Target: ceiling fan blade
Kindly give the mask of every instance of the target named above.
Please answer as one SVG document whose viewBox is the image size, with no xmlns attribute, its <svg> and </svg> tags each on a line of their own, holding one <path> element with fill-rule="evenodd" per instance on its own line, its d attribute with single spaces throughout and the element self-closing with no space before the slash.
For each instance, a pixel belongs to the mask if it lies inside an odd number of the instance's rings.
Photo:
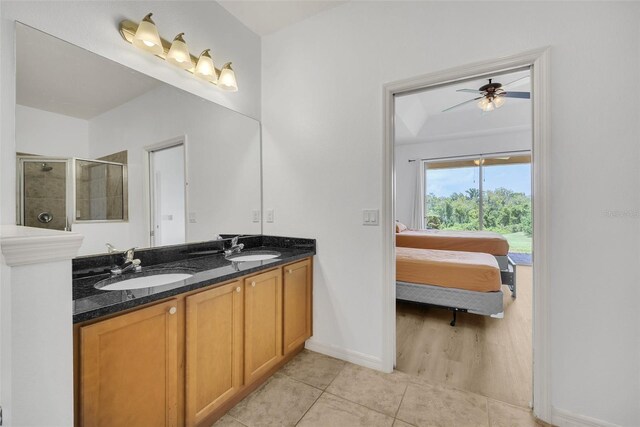
<svg viewBox="0 0 640 427">
<path fill-rule="evenodd" d="M 463 102 L 455 105 L 444 110 L 442 110 L 442 112 L 446 112 L 456 108 L 464 105 L 478 100 L 484 97 L 481 97 L 483 96 L 479 97 L 469 100 Z"/>
<path fill-rule="evenodd" d="M 460 89 L 455 91 L 458 92 L 472 93 L 476 94 L 483 94 L 483 92 L 478 90 L 466 89 Z"/>
<path fill-rule="evenodd" d="M 501 96 L 511 98 L 531 99 L 530 98 L 530 92 L 529 92 L 507 91 L 504 95 Z"/>
<path fill-rule="evenodd" d="M 530 76 L 528 75 L 522 77 L 512 81 L 502 86 L 503 90 L 505 88 L 507 88 L 515 84 L 516 83 L 520 82 L 523 80 L 530 78 Z M 523 81 L 522 83 L 524 83 Z"/>
</svg>

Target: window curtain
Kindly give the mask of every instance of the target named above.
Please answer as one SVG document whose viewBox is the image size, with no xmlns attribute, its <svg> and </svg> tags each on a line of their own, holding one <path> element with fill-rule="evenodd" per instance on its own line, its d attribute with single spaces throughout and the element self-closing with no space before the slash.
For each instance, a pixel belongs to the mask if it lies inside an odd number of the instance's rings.
<svg viewBox="0 0 640 427">
<path fill-rule="evenodd" d="M 423 162 L 419 160 L 413 161 L 415 170 L 414 173 L 415 177 L 415 181 L 412 213 L 411 226 L 412 229 L 424 229 L 424 206 L 423 183 Z"/>
</svg>

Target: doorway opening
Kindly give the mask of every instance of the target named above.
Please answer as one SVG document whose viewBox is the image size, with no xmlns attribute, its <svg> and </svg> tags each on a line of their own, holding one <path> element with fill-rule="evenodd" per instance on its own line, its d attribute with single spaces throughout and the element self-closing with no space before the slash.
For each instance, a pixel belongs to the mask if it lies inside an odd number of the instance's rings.
<svg viewBox="0 0 640 427">
<path fill-rule="evenodd" d="M 548 50 L 542 49 L 519 55 L 470 65 L 385 85 L 385 121 L 384 254 L 383 274 L 388 282 L 385 297 L 385 350 L 383 361 L 400 370 L 413 369 L 428 381 L 443 383 L 521 406 L 532 406 L 536 417 L 547 421 L 550 417 L 548 386 L 548 293 L 546 245 L 548 232 L 548 191 L 546 169 L 548 154 Z M 418 300 L 419 304 L 408 304 L 408 322 L 396 304 L 396 295 L 400 296 L 401 250 L 420 250 L 400 246 L 397 219 L 414 232 L 425 231 L 440 235 L 467 233 L 490 233 L 499 235 L 504 254 L 491 254 L 492 250 L 482 248 L 483 260 L 499 268 L 498 290 L 502 293 L 499 306 L 455 310 L 465 305 Z M 530 87 L 508 87 L 515 95 L 496 101 L 498 84 L 506 85 L 521 78 L 526 75 L 519 83 Z M 477 128 L 464 129 L 464 115 L 477 115 Z M 515 391 L 517 402 L 508 400 L 521 376 L 528 386 Z M 511 121 L 510 112 L 528 118 L 528 124 Z M 514 113 L 523 102 L 527 104 L 528 114 Z M 455 327 L 448 326 L 451 312 L 435 306 L 453 310 Z M 434 94 L 433 106 L 419 97 Z M 509 272 L 521 287 L 509 285 Z M 511 259 L 518 254 L 527 255 L 516 262 Z M 454 272 L 450 276 L 454 282 L 461 276 Z M 426 153 L 420 151 L 423 144 L 430 145 Z M 421 345 L 422 349 L 412 352 L 410 348 Z M 440 96 L 446 89 L 450 89 L 449 96 Z M 519 350 L 506 349 L 505 342 Z M 513 379 L 514 368 L 520 377 Z"/>
<path fill-rule="evenodd" d="M 147 149 L 149 170 L 149 196 L 150 218 L 150 247 L 181 244 L 186 242 L 186 188 L 187 184 L 186 175 L 185 141 L 181 139 Z"/>
</svg>

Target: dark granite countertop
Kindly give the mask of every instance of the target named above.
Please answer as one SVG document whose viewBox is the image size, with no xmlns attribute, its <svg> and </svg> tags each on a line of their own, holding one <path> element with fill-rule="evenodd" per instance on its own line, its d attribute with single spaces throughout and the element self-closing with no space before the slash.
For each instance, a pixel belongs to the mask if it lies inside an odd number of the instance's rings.
<svg viewBox="0 0 640 427">
<path fill-rule="evenodd" d="M 143 271 L 139 273 L 125 273 L 122 277 L 135 277 L 156 274 L 160 271 L 164 273 L 189 273 L 194 275 L 185 280 L 157 287 L 128 290 L 103 291 L 95 288 L 95 284 L 110 277 L 110 273 L 102 273 L 100 269 L 94 268 L 93 274 L 87 274 L 87 266 L 100 257 L 79 259 L 74 265 L 73 296 L 73 324 L 98 318 L 149 303 L 218 283 L 223 283 L 238 277 L 256 273 L 315 255 L 315 240 L 305 239 L 276 238 L 269 236 L 257 236 L 249 243 L 243 253 L 266 250 L 281 252 L 280 257 L 268 260 L 234 263 L 228 260 L 220 252 L 208 256 L 209 251 L 199 251 L 204 255 L 197 257 L 191 257 L 170 261 L 163 257 L 161 263 L 146 265 L 143 260 Z M 167 249 L 157 249 L 155 251 L 166 252 Z"/>
</svg>

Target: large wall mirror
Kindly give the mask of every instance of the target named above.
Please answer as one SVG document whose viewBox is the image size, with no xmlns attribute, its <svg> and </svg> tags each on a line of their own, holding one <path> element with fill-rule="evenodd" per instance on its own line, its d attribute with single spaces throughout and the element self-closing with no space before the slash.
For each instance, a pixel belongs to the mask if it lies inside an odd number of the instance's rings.
<svg viewBox="0 0 640 427">
<path fill-rule="evenodd" d="M 27 26 L 16 23 L 16 140 L 18 223 L 22 225 L 78 232 L 85 236 L 79 255 L 105 253 L 107 242 L 121 248 L 160 246 L 215 239 L 218 234 L 261 234 L 261 150 L 260 125 L 258 121 L 181 90 L 78 47 Z M 209 84 L 203 83 L 203 90 L 217 90 Z"/>
</svg>

